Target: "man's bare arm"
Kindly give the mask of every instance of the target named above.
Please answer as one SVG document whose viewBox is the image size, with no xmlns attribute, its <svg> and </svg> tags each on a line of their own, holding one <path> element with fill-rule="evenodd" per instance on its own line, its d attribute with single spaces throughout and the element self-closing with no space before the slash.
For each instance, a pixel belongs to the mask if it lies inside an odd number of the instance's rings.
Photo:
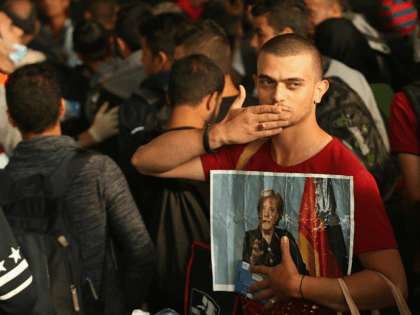
<svg viewBox="0 0 420 315">
<path fill-rule="evenodd" d="M 415 243 L 416 259 L 414 269 L 415 274 L 420 275 L 420 246 L 419 242 L 420 238 L 420 156 L 406 153 L 398 153 L 397 157 L 401 172 L 405 182 L 405 185 L 403 195 L 403 204 L 410 235 L 414 239 Z"/>
<path fill-rule="evenodd" d="M 149 143 L 138 148 L 132 159 L 132 163 L 139 172 L 144 174 L 162 177 L 184 178 L 191 179 L 203 179 L 204 173 L 198 157 L 206 153 L 203 143 L 204 129 L 172 131 L 159 136 Z M 280 133 L 283 127 L 289 124 L 290 113 L 280 107 L 272 105 L 264 105 L 245 108 L 241 108 L 243 102 L 245 98 L 245 90 L 241 85 L 240 90 L 240 94 L 233 104 L 226 118 L 221 122 L 212 126 L 209 137 L 209 141 L 211 149 L 217 149 L 223 145 L 232 144 L 247 143 L 263 137 L 269 137 L 274 135 Z M 257 127 L 260 122 L 264 122 L 265 126 L 265 131 L 259 131 Z"/>
<path fill-rule="evenodd" d="M 408 296 L 408 291 L 405 273 L 398 250 L 396 249 L 387 249 L 363 253 L 357 256 L 366 270 L 344 277 L 343 277 L 349 289 L 351 295 L 359 310 L 366 310 L 377 309 L 391 306 L 396 304 L 390 288 L 382 278 L 373 271 L 377 271 L 381 273 L 391 280 L 402 293 L 406 300 Z M 301 299 L 300 284 L 302 277 L 298 272 L 289 252 L 289 244 L 284 243 L 282 238 L 282 252 L 283 258 L 282 263 L 275 267 L 267 267 L 261 266 L 253 267 L 251 271 L 269 275 L 267 279 L 256 284 L 249 289 L 251 293 L 263 288 L 269 288 L 253 298 L 259 300 L 264 299 L 274 294 L 275 301 L 285 300 L 291 298 Z M 336 278 L 329 278 L 305 276 L 302 285 L 302 292 L 305 299 L 332 309 L 338 311 L 344 312 L 349 311 L 348 307 L 341 289 Z M 264 306 L 268 309 L 272 306 L 271 300 Z"/>
</svg>

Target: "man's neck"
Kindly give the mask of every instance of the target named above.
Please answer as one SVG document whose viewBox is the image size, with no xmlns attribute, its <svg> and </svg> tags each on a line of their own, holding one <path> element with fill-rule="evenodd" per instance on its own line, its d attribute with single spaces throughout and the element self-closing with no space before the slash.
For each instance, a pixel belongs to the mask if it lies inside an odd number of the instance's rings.
<svg viewBox="0 0 420 315">
<path fill-rule="evenodd" d="M 49 24 L 52 30 L 53 34 L 53 40 L 56 40 L 61 34 L 63 30 L 64 25 L 67 18 L 67 17 L 63 12 L 63 14 L 52 17 L 48 20 L 48 24 Z"/>
<path fill-rule="evenodd" d="M 301 122 L 297 125 L 285 128 L 283 130 L 280 134 L 272 137 L 272 145 L 271 152 L 273 160 L 278 164 L 284 166 L 293 166 L 304 162 L 319 153 L 332 139 L 332 137 L 321 129 L 318 125 L 314 115 L 313 117 Z"/>
<path fill-rule="evenodd" d="M 193 127 L 198 129 L 200 128 L 204 128 L 205 124 L 205 119 L 200 115 L 198 110 L 188 105 L 176 105 L 172 110 L 171 115 L 166 125 L 166 130 L 171 129 L 183 127 Z"/>
<path fill-rule="evenodd" d="M 228 73 L 225 77 L 225 85 L 223 90 L 222 95 L 223 98 L 235 96 L 239 95 L 239 91 L 233 83 L 230 75 Z"/>
<path fill-rule="evenodd" d="M 27 140 L 40 136 L 47 136 L 58 135 L 62 135 L 60 122 L 58 120 L 54 127 L 50 128 L 39 134 L 37 134 L 30 132 L 23 132 L 19 130 L 22 136 L 22 140 Z"/>
</svg>

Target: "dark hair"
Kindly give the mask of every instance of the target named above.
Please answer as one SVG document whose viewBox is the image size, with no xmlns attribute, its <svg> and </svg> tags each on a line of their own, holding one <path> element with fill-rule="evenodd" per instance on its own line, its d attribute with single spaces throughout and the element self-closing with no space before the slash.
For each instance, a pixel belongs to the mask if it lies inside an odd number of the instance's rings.
<svg viewBox="0 0 420 315">
<path fill-rule="evenodd" d="M 301 36 L 297 34 L 283 34 L 275 37 L 266 42 L 263 46 L 258 55 L 258 56 L 262 53 L 269 53 L 279 57 L 296 56 L 306 54 L 311 54 L 314 70 L 314 74 L 315 80 L 321 80 L 323 76 L 322 57 L 320 52 L 313 42 L 305 37 Z"/>
<path fill-rule="evenodd" d="M 273 198 L 276 202 L 276 208 L 279 214 L 279 217 L 275 223 L 275 225 L 279 225 L 278 224 L 281 219 L 283 215 L 284 209 L 284 202 L 280 194 L 274 190 L 272 189 L 265 189 L 260 192 L 260 194 L 258 199 L 257 208 L 258 213 L 259 215 L 261 211 L 263 206 L 264 201 L 268 198 Z"/>
<path fill-rule="evenodd" d="M 6 0 L 0 7 L 0 11 L 2 11 L 11 19 L 13 24 L 23 30 L 25 34 L 36 34 L 36 23 L 38 16 L 36 7 L 33 1 L 27 0 L 20 0 L 20 1 L 29 3 L 31 7 L 31 10 L 29 14 L 26 18 L 23 18 L 17 14 L 14 10 L 13 3 L 18 2 L 14 0 Z"/>
<path fill-rule="evenodd" d="M 205 96 L 206 96 L 217 91 L 220 97 L 224 87 L 224 75 L 219 67 L 210 59 L 204 55 L 200 54 L 195 55 L 189 55 L 175 62 L 170 73 L 168 87 L 168 94 L 170 102 L 173 107 L 180 105 L 186 104 L 194 106 L 201 102 Z"/>
<path fill-rule="evenodd" d="M 74 27 L 73 36 L 73 50 L 81 54 L 83 58 L 87 61 L 96 61 L 103 60 L 112 53 L 109 44 L 107 33 L 103 26 L 99 22 L 92 20 L 83 18 L 76 23 Z"/>
<path fill-rule="evenodd" d="M 175 45 L 174 41 L 175 35 L 181 32 L 188 27 L 192 23 L 189 19 L 178 13 L 164 13 L 153 17 L 140 25 L 139 30 L 142 36 L 146 37 L 146 42 L 148 47 L 155 57 L 159 52 L 163 52 L 171 59 L 173 59 L 175 50 Z"/>
<path fill-rule="evenodd" d="M 53 69 L 41 63 L 37 63 L 21 67 L 8 76 L 8 80 L 5 86 L 7 106 L 12 117 L 23 132 L 31 132 L 39 134 L 52 127 L 57 121 L 59 114 L 61 93 L 58 79 Z"/>
<path fill-rule="evenodd" d="M 259 0 L 253 7 L 251 11 L 252 15 L 256 17 L 268 13 L 267 20 L 268 24 L 278 33 L 287 27 L 291 28 L 293 32 L 302 36 L 307 36 L 307 30 L 308 16 L 307 7 L 303 0 Z"/>
<path fill-rule="evenodd" d="M 229 42 L 226 34 L 222 28 L 217 23 L 212 20 L 199 20 L 194 25 L 178 35 L 176 38 L 175 42 L 177 46 L 182 45 L 184 47 L 186 54 L 203 54 L 210 58 L 214 62 L 218 65 L 226 76 L 230 70 L 230 58 L 231 52 Z"/>
<path fill-rule="evenodd" d="M 87 7 L 86 11 L 90 12 L 93 18 L 97 21 L 103 21 L 107 23 L 113 24 L 114 20 L 115 13 L 118 6 L 118 5 L 115 0 L 93 0 L 91 1 L 90 1 Z"/>
<path fill-rule="evenodd" d="M 116 35 L 125 41 L 132 52 L 141 49 L 141 35 L 139 31 L 139 25 L 144 22 L 152 16 L 150 4 L 140 1 L 141 2 L 130 3 L 123 5 L 118 12 L 117 20 L 115 25 L 115 29 Z"/>
</svg>

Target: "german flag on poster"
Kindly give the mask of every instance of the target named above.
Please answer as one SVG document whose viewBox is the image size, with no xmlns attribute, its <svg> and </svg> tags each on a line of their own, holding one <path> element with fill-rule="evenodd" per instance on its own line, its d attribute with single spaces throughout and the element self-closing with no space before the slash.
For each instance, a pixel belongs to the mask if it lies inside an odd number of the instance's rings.
<svg viewBox="0 0 420 315">
<path fill-rule="evenodd" d="M 342 277 L 343 275 L 338 265 L 333 252 L 332 252 L 326 229 L 324 224 L 320 217 L 318 210 L 319 198 L 316 193 L 317 189 L 317 182 L 315 178 L 309 177 L 305 181 L 304 191 L 303 193 L 299 217 L 298 240 L 298 246 L 307 269 L 311 276 L 332 277 Z"/>
</svg>

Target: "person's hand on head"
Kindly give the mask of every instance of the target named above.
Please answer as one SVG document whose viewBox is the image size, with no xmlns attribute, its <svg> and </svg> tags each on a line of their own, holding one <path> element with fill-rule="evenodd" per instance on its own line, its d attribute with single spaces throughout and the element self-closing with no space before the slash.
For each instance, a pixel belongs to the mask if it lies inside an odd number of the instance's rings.
<svg viewBox="0 0 420 315">
<path fill-rule="evenodd" d="M 259 266 L 255 266 L 250 269 L 250 272 L 263 274 L 267 276 L 267 278 L 255 284 L 249 288 L 249 292 L 252 293 L 256 292 L 262 289 L 267 289 L 262 292 L 254 296 L 253 299 L 259 301 L 270 297 L 270 300 L 264 305 L 263 309 L 268 310 L 272 308 L 275 303 L 293 298 L 300 298 L 300 282 L 303 275 L 299 274 L 295 264 L 290 254 L 290 249 L 289 240 L 286 236 L 281 239 L 281 244 L 282 260 L 280 264 L 274 267 Z"/>
<path fill-rule="evenodd" d="M 96 143 L 99 143 L 118 133 L 119 122 L 118 119 L 118 115 L 119 105 L 107 111 L 110 102 L 105 102 L 100 108 L 96 114 L 92 126 L 88 129 L 88 133 L 92 136 Z"/>
<path fill-rule="evenodd" d="M 246 94 L 244 87 L 240 86 L 240 93 L 232 105 L 227 115 L 223 121 L 218 124 L 224 138 L 224 144 L 239 144 L 246 143 L 265 137 L 270 137 L 279 134 L 282 130 L 282 129 L 290 124 L 290 113 L 287 109 L 274 105 L 262 105 L 243 108 L 242 107 Z M 262 129 L 258 127 L 263 127 Z"/>
</svg>

